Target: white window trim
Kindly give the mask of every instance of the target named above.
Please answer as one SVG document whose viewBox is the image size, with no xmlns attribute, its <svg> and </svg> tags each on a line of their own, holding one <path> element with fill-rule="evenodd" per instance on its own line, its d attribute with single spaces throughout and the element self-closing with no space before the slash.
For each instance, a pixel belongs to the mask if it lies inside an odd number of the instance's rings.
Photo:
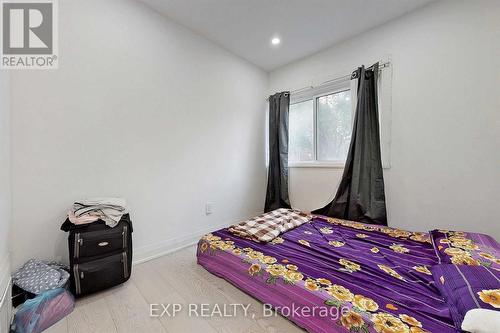
<svg viewBox="0 0 500 333">
<path fill-rule="evenodd" d="M 391 147 L 392 99 L 392 79 L 393 65 L 389 58 L 389 66 L 385 67 L 379 76 L 378 88 L 379 117 L 380 131 L 381 153 L 382 165 L 383 169 L 391 169 Z M 309 91 L 290 95 L 290 104 L 292 104 L 311 99 L 315 96 L 323 96 L 331 93 L 340 91 L 350 87 L 351 93 L 351 98 L 354 116 L 356 110 L 357 94 L 355 83 L 358 81 L 347 79 L 328 86 L 322 86 Z M 308 168 L 312 167 L 327 168 L 344 168 L 345 161 L 316 161 L 293 161 L 288 163 L 289 168 Z M 314 146 L 314 155 L 316 158 L 316 146 Z M 314 126 L 316 126 L 316 119 L 314 118 Z M 313 117 L 317 116 L 315 110 Z M 314 141 L 317 140 L 315 132 Z M 316 103 L 314 98 L 313 103 Z"/>
<path fill-rule="evenodd" d="M 290 101 L 290 105 L 310 100 L 313 101 L 313 154 L 314 161 L 288 161 L 288 168 L 336 168 L 343 169 L 346 161 L 342 160 L 337 161 L 333 160 L 318 160 L 317 157 L 317 99 L 321 97 L 350 90 L 352 95 L 352 89 L 349 78 L 348 80 L 337 82 L 333 85 L 332 85 L 318 89 L 313 89 L 305 93 L 298 94 L 297 96 L 291 96 Z M 352 117 L 351 122 L 353 123 L 355 117 Z"/>
<path fill-rule="evenodd" d="M 300 162 L 289 162 L 288 165 L 289 168 L 334 168 L 343 169 L 345 166 L 345 161 L 304 161 Z"/>
</svg>

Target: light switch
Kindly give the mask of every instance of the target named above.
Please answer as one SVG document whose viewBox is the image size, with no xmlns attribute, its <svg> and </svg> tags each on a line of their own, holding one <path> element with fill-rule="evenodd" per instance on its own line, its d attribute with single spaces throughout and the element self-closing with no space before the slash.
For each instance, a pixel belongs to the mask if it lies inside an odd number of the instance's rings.
<svg viewBox="0 0 500 333">
<path fill-rule="evenodd" d="M 206 205 L 206 215 L 209 215 L 213 213 L 213 203 L 209 202 L 207 202 Z"/>
</svg>

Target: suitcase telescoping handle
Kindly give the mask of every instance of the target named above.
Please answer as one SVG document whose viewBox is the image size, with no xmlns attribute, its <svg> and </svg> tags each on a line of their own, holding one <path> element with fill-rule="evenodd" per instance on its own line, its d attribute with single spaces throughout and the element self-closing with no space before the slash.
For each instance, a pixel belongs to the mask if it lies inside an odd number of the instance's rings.
<svg viewBox="0 0 500 333">
<path fill-rule="evenodd" d="M 75 291 L 77 295 L 81 294 L 81 290 L 80 279 L 78 269 L 78 264 L 76 264 L 73 268 L 74 272 L 75 286 Z M 83 277 L 83 271 L 82 273 L 82 279 Z"/>
<path fill-rule="evenodd" d="M 79 249 L 80 247 L 83 243 L 83 239 L 80 238 L 80 233 L 76 233 L 75 235 L 74 248 L 74 258 L 78 258 L 79 256 Z"/>
</svg>

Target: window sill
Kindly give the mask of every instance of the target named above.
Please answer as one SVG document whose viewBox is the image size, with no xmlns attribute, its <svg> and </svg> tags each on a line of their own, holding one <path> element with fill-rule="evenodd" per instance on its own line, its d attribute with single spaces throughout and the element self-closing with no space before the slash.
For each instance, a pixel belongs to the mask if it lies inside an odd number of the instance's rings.
<svg viewBox="0 0 500 333">
<path fill-rule="evenodd" d="M 321 162 L 315 161 L 313 162 L 289 162 L 288 167 L 291 168 L 328 168 L 343 169 L 345 165 L 345 162 L 341 161 L 335 162 Z"/>
<path fill-rule="evenodd" d="M 345 162 L 289 162 L 288 167 L 289 168 L 324 168 L 339 169 L 343 169 L 345 166 Z M 385 163 L 382 163 L 382 167 L 384 170 L 391 169 L 391 165 L 385 165 Z"/>
</svg>

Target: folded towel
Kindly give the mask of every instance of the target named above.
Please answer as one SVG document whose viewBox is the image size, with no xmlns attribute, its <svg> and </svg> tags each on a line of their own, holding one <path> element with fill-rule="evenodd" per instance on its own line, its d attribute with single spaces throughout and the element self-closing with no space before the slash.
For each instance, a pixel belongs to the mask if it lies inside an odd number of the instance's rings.
<svg viewBox="0 0 500 333">
<path fill-rule="evenodd" d="M 303 212 L 296 210 L 282 208 L 266 213 L 265 213 L 250 219 L 231 226 L 227 229 L 232 233 L 237 236 L 259 242 L 269 242 L 283 233 L 311 220 L 311 216 Z"/>
<path fill-rule="evenodd" d="M 75 202 L 86 206 L 92 206 L 103 205 L 115 207 L 126 207 L 126 201 L 124 198 L 110 197 L 99 197 L 95 198 L 91 198 L 82 200 Z"/>
<path fill-rule="evenodd" d="M 79 225 L 91 223 L 97 221 L 100 217 L 96 215 L 91 215 L 91 213 L 89 213 L 83 214 L 77 217 L 74 212 L 75 211 L 70 210 L 68 213 L 68 217 L 71 223 L 76 224 L 74 225 Z"/>
</svg>

